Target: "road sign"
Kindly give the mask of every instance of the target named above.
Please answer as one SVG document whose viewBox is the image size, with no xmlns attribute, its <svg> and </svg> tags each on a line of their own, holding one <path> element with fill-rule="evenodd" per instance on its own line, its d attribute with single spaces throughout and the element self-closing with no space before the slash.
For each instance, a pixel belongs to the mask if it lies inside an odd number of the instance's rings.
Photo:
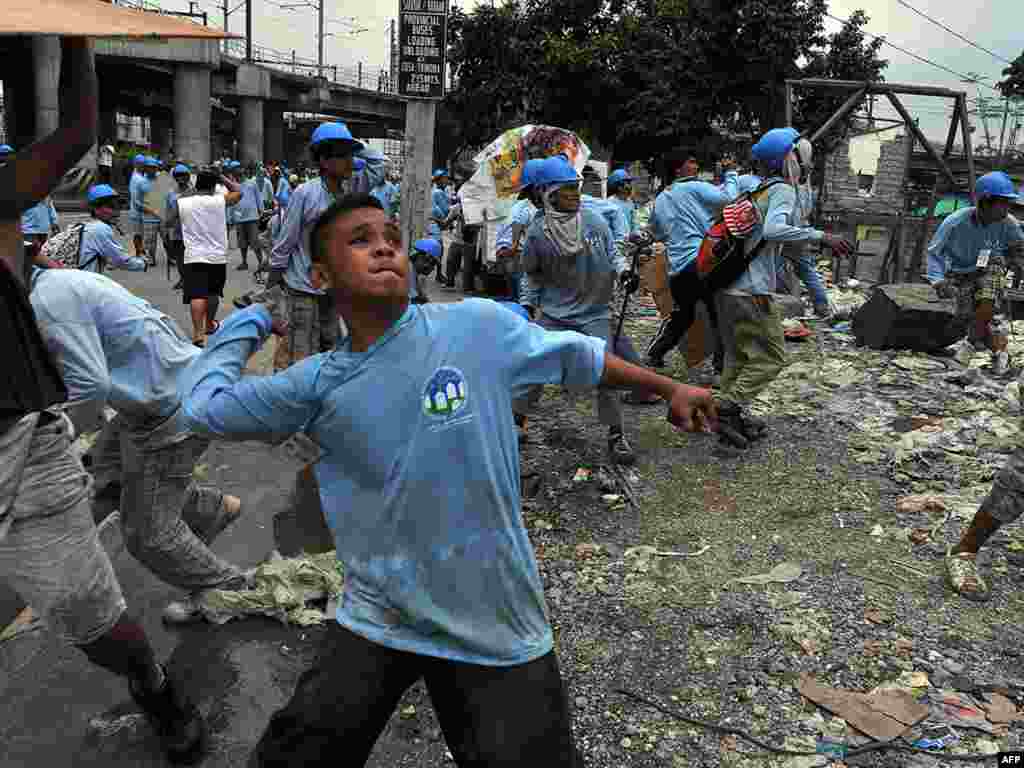
<svg viewBox="0 0 1024 768">
<path fill-rule="evenodd" d="M 445 93 L 446 43 L 448 0 L 400 0 L 399 29 L 399 58 L 398 89 L 399 95 L 411 98 L 442 99 Z"/>
</svg>

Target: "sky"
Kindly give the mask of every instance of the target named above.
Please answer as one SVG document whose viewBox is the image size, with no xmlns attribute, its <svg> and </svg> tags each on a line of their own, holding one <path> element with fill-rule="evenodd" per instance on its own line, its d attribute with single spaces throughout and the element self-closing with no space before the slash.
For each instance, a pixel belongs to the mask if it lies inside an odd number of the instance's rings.
<svg viewBox="0 0 1024 768">
<path fill-rule="evenodd" d="M 998 81 L 1007 64 L 967 44 L 901 4 L 900 0 L 831 0 L 829 13 L 844 20 L 857 9 L 864 9 L 871 19 L 866 30 L 948 69 L 964 75 L 975 73 L 987 78 L 990 85 Z M 398 0 L 325 0 L 325 31 L 334 34 L 325 41 L 325 63 L 355 70 L 357 63 L 362 61 L 368 78 L 388 66 L 390 21 L 398 16 Z M 1011 62 L 1024 51 L 1024 18 L 1021 13 L 1021 0 L 982 0 L 978 2 L 950 2 L 946 0 L 902 0 L 965 37 Z M 254 38 L 256 43 L 288 54 L 295 49 L 299 58 L 316 59 L 316 12 L 314 6 L 285 10 L 279 5 L 305 2 L 313 5 L 316 0 L 254 0 Z M 977 86 L 960 83 L 960 77 L 927 64 L 885 45 L 880 54 L 890 62 L 884 78 L 891 82 L 926 84 L 967 91 L 969 98 L 977 97 Z M 929 138 L 945 140 L 952 103 L 942 99 L 923 97 L 903 97 L 903 101 Z M 222 15 L 215 0 L 199 0 L 198 7 L 211 13 L 210 24 L 222 25 Z M 240 9 L 229 17 L 229 31 L 244 32 L 244 10 Z M 184 10 L 188 0 L 162 0 L 163 8 Z M 898 117 L 889 104 L 879 102 L 875 115 Z M 988 121 L 997 143 L 1001 120 Z M 837 31 L 841 23 L 826 19 L 826 30 Z M 460 0 L 463 8 L 476 7 L 478 0 Z M 981 94 L 998 98 L 998 93 L 982 86 Z M 974 135 L 975 144 L 984 137 L 980 123 Z M 1024 125 L 1018 133 L 1018 142 L 1024 145 Z M 241 0 L 229 0 L 230 8 Z"/>
</svg>

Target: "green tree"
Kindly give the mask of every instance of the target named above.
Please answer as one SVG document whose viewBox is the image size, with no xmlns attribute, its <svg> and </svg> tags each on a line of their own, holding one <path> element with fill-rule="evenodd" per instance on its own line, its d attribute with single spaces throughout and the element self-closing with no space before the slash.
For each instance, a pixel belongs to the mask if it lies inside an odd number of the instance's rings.
<svg viewBox="0 0 1024 768">
<path fill-rule="evenodd" d="M 996 85 L 997 88 L 1001 91 L 1004 97 L 1013 97 L 1024 98 L 1024 53 L 1022 53 L 1011 65 L 1001 72 L 1007 78 Z"/>
</svg>

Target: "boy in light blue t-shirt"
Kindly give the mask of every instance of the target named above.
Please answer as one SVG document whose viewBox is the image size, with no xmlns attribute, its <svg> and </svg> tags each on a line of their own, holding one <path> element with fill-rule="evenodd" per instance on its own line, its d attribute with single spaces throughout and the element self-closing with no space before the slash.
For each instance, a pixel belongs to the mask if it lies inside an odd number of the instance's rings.
<svg viewBox="0 0 1024 768">
<path fill-rule="evenodd" d="M 363 765 L 403 692 L 423 676 L 458 765 L 498 766 L 516 763 L 568 768 L 579 765 L 566 695 L 558 667 L 539 571 L 521 516 L 517 441 L 510 401 L 532 384 L 553 383 L 580 390 L 600 386 L 653 390 L 669 401 L 671 423 L 690 430 L 715 417 L 709 391 L 690 388 L 606 353 L 604 341 L 573 332 L 549 332 L 491 301 L 470 299 L 450 304 L 410 304 L 408 294 L 409 260 L 401 248 L 401 230 L 371 195 L 348 195 L 324 211 L 311 231 L 312 282 L 331 290 L 350 334 L 333 351 L 308 357 L 272 377 L 241 377 L 247 359 L 272 333 L 285 333 L 277 299 L 232 314 L 180 381 L 186 416 L 194 429 L 224 439 L 278 441 L 302 431 L 323 454 L 314 465 L 323 507 L 347 579 L 320 663 L 301 679 L 290 702 L 274 715 L 254 754 L 255 766 Z"/>
</svg>

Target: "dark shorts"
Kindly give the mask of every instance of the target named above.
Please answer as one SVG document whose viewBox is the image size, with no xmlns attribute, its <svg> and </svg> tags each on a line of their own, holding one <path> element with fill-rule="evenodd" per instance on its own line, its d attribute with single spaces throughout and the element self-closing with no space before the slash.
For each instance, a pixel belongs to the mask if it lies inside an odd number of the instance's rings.
<svg viewBox="0 0 1024 768">
<path fill-rule="evenodd" d="M 183 293 L 183 303 L 187 305 L 194 299 L 202 299 L 211 296 L 223 297 L 223 292 L 226 281 L 226 264 L 191 263 L 182 265 Z"/>
</svg>

